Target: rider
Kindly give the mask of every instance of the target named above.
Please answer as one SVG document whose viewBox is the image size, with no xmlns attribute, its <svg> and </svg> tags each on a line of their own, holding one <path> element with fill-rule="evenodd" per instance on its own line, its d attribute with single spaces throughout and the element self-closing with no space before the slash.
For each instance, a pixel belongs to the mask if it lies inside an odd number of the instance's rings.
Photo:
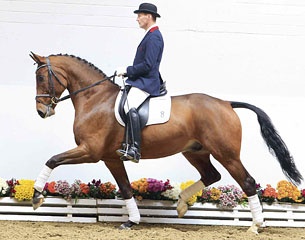
<svg viewBox="0 0 305 240">
<path fill-rule="evenodd" d="M 125 133 L 128 132 L 131 137 L 131 145 L 127 142 L 121 146 L 123 148 L 116 151 L 122 160 L 129 160 L 138 163 L 141 156 L 140 152 L 141 144 L 141 130 L 137 108 L 144 102 L 147 97 L 160 95 L 160 86 L 162 82 L 161 76 L 159 72 L 159 68 L 163 52 L 164 44 L 162 36 L 156 23 L 156 19 L 161 16 L 157 12 L 157 7 L 150 3 L 141 3 L 139 9 L 134 11 L 137 16 L 137 20 L 139 27 L 145 29 L 145 35 L 138 47 L 134 60 L 133 65 L 126 68 L 120 68 L 116 70 L 117 76 L 127 77 L 126 83 L 131 87 L 128 96 L 124 109 L 127 114 L 127 123 L 125 129 Z"/>
</svg>

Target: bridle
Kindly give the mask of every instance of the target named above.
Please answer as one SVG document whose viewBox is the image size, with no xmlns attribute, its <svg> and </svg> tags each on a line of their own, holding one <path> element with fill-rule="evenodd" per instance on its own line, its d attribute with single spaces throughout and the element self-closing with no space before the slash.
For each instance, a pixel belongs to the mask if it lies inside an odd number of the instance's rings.
<svg viewBox="0 0 305 240">
<path fill-rule="evenodd" d="M 113 75 L 109 77 L 105 77 L 105 78 L 90 85 L 80 89 L 67 95 L 67 96 L 60 98 L 56 97 L 56 94 L 54 86 L 54 82 L 52 78 L 53 75 L 54 77 L 59 84 L 66 89 L 67 87 L 61 81 L 53 70 L 49 59 L 50 58 L 46 57 L 46 64 L 43 64 L 37 67 L 36 72 L 42 68 L 47 67 L 48 69 L 48 75 L 49 93 L 47 94 L 37 94 L 35 98 L 36 102 L 40 103 L 44 105 L 48 108 L 47 111 L 47 116 L 49 112 L 52 105 L 55 105 L 62 101 L 69 99 L 73 95 L 75 95 L 90 88 L 100 84 L 105 81 L 113 79 L 112 80 L 112 82 L 115 83 L 115 79 L 116 73 Z M 50 98 L 50 103 L 48 104 L 44 103 L 38 99 L 41 98 Z"/>
<path fill-rule="evenodd" d="M 52 75 L 58 82 L 58 83 L 66 89 L 66 87 L 60 80 L 52 69 L 49 58 L 47 56 L 46 61 L 48 63 L 39 66 L 37 67 L 36 72 L 42 68 L 47 67 L 48 69 L 48 75 L 49 93 L 47 94 L 37 94 L 35 98 L 36 102 L 40 103 L 48 107 L 48 108 L 52 106 L 54 103 L 55 105 L 57 104 L 59 99 L 56 96 L 54 85 L 54 83 L 52 79 Z M 50 103 L 48 104 L 46 104 L 39 100 L 38 98 L 42 98 L 40 97 L 46 98 L 50 98 Z"/>
</svg>

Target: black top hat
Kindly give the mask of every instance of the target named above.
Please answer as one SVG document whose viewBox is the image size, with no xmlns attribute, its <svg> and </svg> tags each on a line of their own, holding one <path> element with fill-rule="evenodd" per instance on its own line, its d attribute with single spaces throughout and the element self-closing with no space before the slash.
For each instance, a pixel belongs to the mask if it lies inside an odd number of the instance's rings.
<svg viewBox="0 0 305 240">
<path fill-rule="evenodd" d="M 161 17 L 157 12 L 157 7 L 154 5 L 150 3 L 142 3 L 141 5 L 140 3 L 139 9 L 134 11 L 134 13 L 149 13 L 155 15 L 157 17 Z"/>
</svg>

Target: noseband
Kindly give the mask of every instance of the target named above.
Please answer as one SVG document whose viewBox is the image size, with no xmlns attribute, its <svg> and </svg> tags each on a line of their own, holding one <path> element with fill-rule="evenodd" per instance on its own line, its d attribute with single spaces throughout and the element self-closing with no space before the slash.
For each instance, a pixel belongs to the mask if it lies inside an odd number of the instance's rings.
<svg viewBox="0 0 305 240">
<path fill-rule="evenodd" d="M 116 73 L 113 75 L 109 77 L 105 77 L 105 78 L 86 87 L 80 89 L 67 95 L 67 96 L 61 98 L 57 98 L 55 92 L 54 83 L 52 79 L 52 75 L 57 80 L 60 85 L 66 89 L 67 87 L 60 80 L 52 69 L 50 61 L 48 57 L 46 57 L 46 61 L 47 63 L 37 67 L 36 72 L 40 69 L 44 67 L 48 67 L 48 73 L 49 93 L 47 94 L 37 94 L 35 98 L 36 102 L 40 103 L 46 106 L 47 106 L 48 110 L 47 111 L 49 112 L 52 105 L 55 105 L 64 100 L 71 98 L 72 95 L 75 95 L 80 92 L 84 91 L 101 83 L 107 80 L 111 80 L 112 78 L 112 82 L 115 83 L 115 79 Z M 46 104 L 40 101 L 38 98 L 43 98 L 50 98 L 50 103 Z"/>
</svg>

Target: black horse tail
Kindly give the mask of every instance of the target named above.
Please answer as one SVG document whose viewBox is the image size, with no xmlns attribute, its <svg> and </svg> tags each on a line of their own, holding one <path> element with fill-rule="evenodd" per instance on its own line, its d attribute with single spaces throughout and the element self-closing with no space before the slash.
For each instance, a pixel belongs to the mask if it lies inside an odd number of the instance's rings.
<svg viewBox="0 0 305 240">
<path fill-rule="evenodd" d="M 257 118 L 260 125 L 261 133 L 262 136 L 269 149 L 270 153 L 276 157 L 280 165 L 285 176 L 295 185 L 299 185 L 303 179 L 302 175 L 298 170 L 295 164 L 294 160 L 289 151 L 286 145 L 282 139 L 273 125 L 268 115 L 261 109 L 253 105 L 247 103 L 239 102 L 234 102 L 230 102 L 232 108 L 245 108 L 253 111 L 257 114 Z"/>
</svg>

